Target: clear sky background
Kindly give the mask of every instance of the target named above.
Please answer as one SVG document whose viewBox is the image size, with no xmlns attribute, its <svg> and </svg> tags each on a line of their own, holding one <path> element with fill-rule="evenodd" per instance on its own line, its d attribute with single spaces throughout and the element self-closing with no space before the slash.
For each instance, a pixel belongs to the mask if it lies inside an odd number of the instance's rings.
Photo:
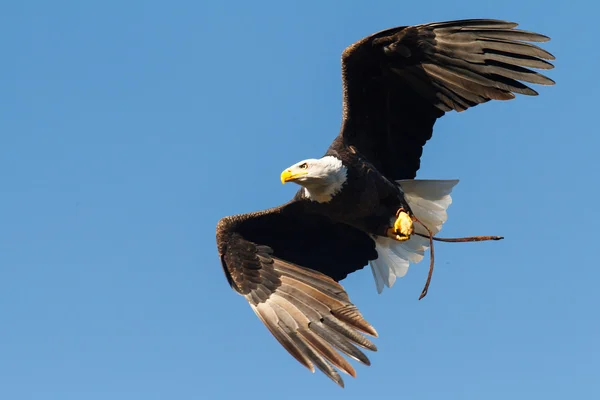
<svg viewBox="0 0 600 400">
<path fill-rule="evenodd" d="M 539 399 L 600 398 L 600 305 L 597 247 L 599 183 L 597 105 L 598 90 L 597 7 L 593 2 L 506 1 L 348 1 L 344 2 L 150 1 L 59 1 L 1 1 L 0 7 L 0 398 L 8 400 L 232 399 L 378 398 L 425 399 Z M 539 88 L 540 97 L 490 103 L 440 120 L 423 156 L 420 178 L 460 179 L 443 236 L 504 234 L 504 242 L 437 245 L 437 269 L 427 298 L 417 301 L 427 273 L 427 261 L 415 266 L 391 289 L 378 296 L 370 270 L 359 271 L 343 282 L 352 299 L 380 334 L 370 368 L 355 363 L 359 379 L 346 377 L 346 389 L 340 389 L 321 374 L 311 374 L 287 354 L 224 279 L 215 245 L 215 225 L 222 216 L 262 209 L 288 201 L 297 188 L 279 183 L 279 172 L 298 160 L 321 155 L 339 130 L 341 110 L 340 55 L 345 46 L 373 32 L 393 26 L 475 17 L 508 19 L 554 39 L 543 46 L 557 56 L 556 68 L 548 73 L 558 85 Z"/>
</svg>

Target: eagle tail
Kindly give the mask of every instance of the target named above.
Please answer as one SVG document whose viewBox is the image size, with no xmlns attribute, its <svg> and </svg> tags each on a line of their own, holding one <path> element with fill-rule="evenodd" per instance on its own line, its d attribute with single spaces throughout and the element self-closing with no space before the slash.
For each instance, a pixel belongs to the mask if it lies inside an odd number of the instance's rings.
<svg viewBox="0 0 600 400">
<path fill-rule="evenodd" d="M 418 263 L 423 259 L 425 250 L 429 249 L 429 238 L 413 234 L 409 240 L 400 242 L 387 237 L 378 236 L 374 238 L 378 255 L 377 259 L 370 262 L 378 293 L 383 291 L 384 286 L 391 288 L 397 279 L 404 276 L 408 270 L 410 263 Z M 401 180 L 396 182 L 402 187 L 406 201 L 417 218 L 431 230 L 434 235 L 438 233 L 447 219 L 447 209 L 453 201 L 450 195 L 453 188 L 459 180 Z M 428 232 L 418 223 L 414 225 L 414 232 L 428 236 Z"/>
</svg>

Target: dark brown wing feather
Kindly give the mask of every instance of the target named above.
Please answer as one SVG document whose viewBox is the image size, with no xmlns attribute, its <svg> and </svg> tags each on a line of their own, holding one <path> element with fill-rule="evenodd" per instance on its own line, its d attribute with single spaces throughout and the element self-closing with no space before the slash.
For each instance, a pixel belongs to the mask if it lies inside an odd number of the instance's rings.
<svg viewBox="0 0 600 400">
<path fill-rule="evenodd" d="M 223 218 L 217 226 L 217 242 L 225 274 L 232 287 L 246 298 L 254 311 L 284 348 L 301 363 L 312 371 L 317 367 L 342 387 L 344 382 L 334 367 L 355 377 L 354 368 L 341 356 L 340 352 L 365 364 L 370 365 L 368 358 L 358 347 L 376 351 L 375 345 L 360 333 L 377 336 L 376 331 L 362 316 L 340 284 L 336 281 L 367 264 L 369 260 L 377 257 L 373 241 L 365 234 L 351 227 L 333 223 L 323 217 L 302 213 L 302 202 L 292 201 L 284 206 L 256 213 Z"/>
<path fill-rule="evenodd" d="M 508 100 L 515 97 L 514 93 L 537 95 L 535 91 L 521 82 L 549 85 L 555 84 L 552 80 L 527 68 L 550 69 L 554 67 L 547 60 L 555 59 L 550 53 L 528 42 L 543 42 L 549 40 L 546 36 L 514 29 L 517 23 L 493 20 L 463 20 L 389 29 L 370 36 L 348 47 L 341 56 L 344 87 L 344 107 L 341 133 L 332 146 L 352 145 L 391 180 L 414 179 L 419 168 L 423 145 L 431 138 L 434 122 L 448 110 L 462 111 L 490 100 Z"/>
</svg>

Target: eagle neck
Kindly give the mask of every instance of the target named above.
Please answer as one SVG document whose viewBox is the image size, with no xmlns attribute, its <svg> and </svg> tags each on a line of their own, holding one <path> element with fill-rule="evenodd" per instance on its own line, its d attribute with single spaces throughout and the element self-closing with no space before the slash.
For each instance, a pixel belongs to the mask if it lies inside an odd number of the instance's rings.
<svg viewBox="0 0 600 400">
<path fill-rule="evenodd" d="M 319 180 L 304 184 L 304 196 L 313 201 L 320 203 L 328 203 L 341 191 L 347 180 L 347 175 L 348 171 L 347 167 L 343 165 L 342 161 L 338 158 L 334 156 L 325 156 L 322 160 L 326 161 L 329 165 L 328 172 L 326 176 Z"/>
</svg>

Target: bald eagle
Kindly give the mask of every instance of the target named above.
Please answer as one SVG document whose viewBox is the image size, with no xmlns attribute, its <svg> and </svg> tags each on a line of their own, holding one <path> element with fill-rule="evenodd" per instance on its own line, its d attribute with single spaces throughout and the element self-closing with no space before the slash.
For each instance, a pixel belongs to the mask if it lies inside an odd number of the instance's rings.
<svg viewBox="0 0 600 400">
<path fill-rule="evenodd" d="M 405 274 L 410 264 L 419 262 L 446 220 L 451 191 L 458 181 L 415 180 L 423 147 L 432 135 L 434 123 L 448 111 L 462 111 L 490 100 L 510 100 L 517 94 L 538 95 L 523 82 L 545 85 L 555 84 L 551 79 L 528 68 L 551 69 L 554 56 L 530 42 L 544 42 L 550 38 L 539 34 L 515 29 L 516 23 L 497 20 L 478 19 L 443 22 L 393 28 L 376 33 L 349 46 L 342 54 L 343 116 L 340 132 L 323 157 L 303 160 L 285 169 L 281 175 L 282 183 L 293 182 L 301 186 L 292 200 L 278 207 L 248 214 L 225 217 L 217 225 L 217 246 L 225 276 L 233 289 L 245 297 L 258 317 L 286 350 L 312 372 L 317 368 L 342 387 L 344 383 L 336 369 L 355 377 L 355 370 L 340 353 L 369 366 L 371 362 L 360 348 L 376 351 L 376 346 L 366 335 L 377 337 L 377 331 L 363 317 L 338 281 L 369 264 L 379 293 Z"/>
</svg>

